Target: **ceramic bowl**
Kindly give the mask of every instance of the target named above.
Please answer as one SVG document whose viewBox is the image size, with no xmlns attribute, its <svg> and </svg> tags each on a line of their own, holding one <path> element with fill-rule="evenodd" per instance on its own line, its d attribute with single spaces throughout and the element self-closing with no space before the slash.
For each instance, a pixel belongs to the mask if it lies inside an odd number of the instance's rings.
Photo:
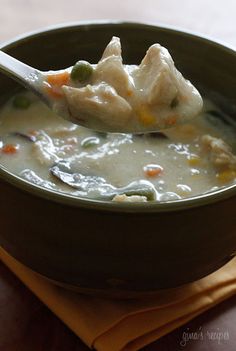
<svg viewBox="0 0 236 351">
<path fill-rule="evenodd" d="M 97 201 L 75 197 L 51 191 L 29 183 L 0 167 L 0 221 L 1 225 L 0 244 L 13 256 L 36 272 L 64 286 L 86 292 L 125 297 L 179 286 L 203 277 L 219 268 L 232 258 L 236 249 L 236 222 L 235 218 L 236 198 L 236 186 L 225 187 L 217 191 L 191 198 L 162 204 L 156 203 L 123 204 Z M 2 49 L 11 55 L 37 68 L 44 70 L 64 68 L 71 65 L 79 59 L 85 59 L 91 62 L 97 62 L 101 55 L 104 47 L 113 35 L 120 36 L 122 43 L 125 63 L 139 63 L 148 47 L 152 44 L 158 42 L 169 49 L 179 70 L 197 86 L 201 92 L 214 100 L 236 119 L 236 53 L 231 49 L 202 37 L 168 28 L 136 23 L 115 23 L 87 23 L 58 26 L 29 34 L 2 45 Z M 0 96 L 2 102 L 19 87 L 17 83 L 0 74 Z"/>
</svg>

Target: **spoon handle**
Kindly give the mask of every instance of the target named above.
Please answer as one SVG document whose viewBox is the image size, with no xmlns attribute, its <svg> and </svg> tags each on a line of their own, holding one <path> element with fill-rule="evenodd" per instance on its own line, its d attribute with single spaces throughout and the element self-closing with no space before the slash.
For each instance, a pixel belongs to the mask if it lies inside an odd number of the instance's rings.
<svg viewBox="0 0 236 351">
<path fill-rule="evenodd" d="M 20 61 L 0 50 L 0 71 L 1 71 L 5 74 L 7 74 L 11 78 L 17 81 L 22 85 L 27 88 L 29 88 L 35 90 L 35 87 L 33 83 L 37 80 L 38 74 L 39 76 L 40 71 Z"/>
</svg>

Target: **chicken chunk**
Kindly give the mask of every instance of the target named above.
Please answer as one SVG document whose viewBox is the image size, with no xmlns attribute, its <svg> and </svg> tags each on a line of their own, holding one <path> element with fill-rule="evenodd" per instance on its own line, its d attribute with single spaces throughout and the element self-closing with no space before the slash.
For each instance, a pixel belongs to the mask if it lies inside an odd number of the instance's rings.
<svg viewBox="0 0 236 351">
<path fill-rule="evenodd" d="M 176 69 L 173 61 L 167 49 L 158 44 L 151 45 L 140 65 L 129 65 L 123 64 L 120 39 L 114 36 L 107 46 L 99 62 L 90 66 L 92 73 L 87 82 L 70 82 L 62 87 L 66 108 L 58 102 L 56 110 L 63 113 L 69 111 L 68 118 L 74 122 L 93 129 L 111 132 L 145 132 L 162 130 L 182 123 L 198 115 L 202 108 L 202 99 L 196 88 Z"/>
<path fill-rule="evenodd" d="M 134 195 L 128 196 L 124 194 L 120 195 L 116 195 L 112 200 L 112 201 L 119 202 L 147 202 L 147 198 L 146 196 Z"/>
<path fill-rule="evenodd" d="M 236 170 L 236 155 L 233 154 L 232 151 L 231 147 L 227 144 L 221 139 L 213 137 L 209 135 L 203 135 L 201 139 L 203 150 L 207 152 L 209 156 L 210 161 L 215 167 L 220 168 L 226 168 Z"/>
<path fill-rule="evenodd" d="M 167 49 L 158 44 L 153 44 L 148 50 L 144 58 L 139 67 L 135 70 L 133 75 L 137 91 L 139 91 L 139 99 L 149 110 L 154 117 L 154 123 L 157 127 L 164 129 L 171 126 L 176 123 L 181 123 L 194 117 L 201 111 L 203 103 L 199 93 L 189 81 L 184 79 L 181 73 L 176 69 L 172 58 Z"/>
<path fill-rule="evenodd" d="M 106 83 L 103 82 L 97 85 L 88 85 L 85 87 L 79 89 L 74 87 L 64 86 L 63 89 L 69 105 L 69 109 L 71 116 L 71 120 L 76 123 L 80 123 L 91 129 L 104 130 L 111 128 L 118 131 L 124 124 L 128 124 L 131 117 L 132 109 L 128 102 L 118 94 L 115 89 Z"/>
</svg>

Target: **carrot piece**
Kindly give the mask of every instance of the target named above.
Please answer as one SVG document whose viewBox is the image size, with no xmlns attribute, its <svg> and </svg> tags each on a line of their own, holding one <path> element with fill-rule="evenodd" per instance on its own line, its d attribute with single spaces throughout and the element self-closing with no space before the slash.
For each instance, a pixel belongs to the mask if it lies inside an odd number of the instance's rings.
<svg viewBox="0 0 236 351">
<path fill-rule="evenodd" d="M 145 171 L 146 175 L 149 177 L 154 177 L 160 174 L 161 172 L 161 170 L 159 169 L 149 169 Z"/>
<path fill-rule="evenodd" d="M 55 86 L 60 87 L 64 85 L 68 84 L 69 80 L 69 74 L 66 70 L 65 72 L 54 74 L 49 74 L 47 77 L 47 81 L 51 86 Z"/>
<path fill-rule="evenodd" d="M 49 74 L 47 77 L 45 85 L 45 90 L 47 94 L 53 98 L 59 99 L 57 98 L 62 98 L 64 94 L 63 93 L 60 89 L 63 85 L 67 85 L 69 83 L 69 79 L 70 77 L 68 72 L 66 70 L 65 72 L 54 74 Z"/>
<path fill-rule="evenodd" d="M 61 91 L 57 88 L 53 86 L 49 85 L 47 85 L 46 87 L 45 85 L 45 90 L 47 94 L 53 98 L 58 99 L 63 97 L 63 92 Z"/>
<path fill-rule="evenodd" d="M 7 144 L 3 146 L 1 150 L 2 150 L 3 153 L 8 154 L 13 154 L 17 152 L 18 148 L 18 146 L 13 144 Z"/>
<path fill-rule="evenodd" d="M 176 124 L 177 120 L 177 116 L 176 115 L 172 115 L 174 116 L 171 116 L 167 119 L 166 124 L 169 126 L 174 126 Z"/>
<path fill-rule="evenodd" d="M 157 165 L 148 165 L 144 167 L 144 171 L 146 176 L 149 177 L 154 177 L 158 176 L 163 172 L 163 168 L 161 166 Z"/>
</svg>

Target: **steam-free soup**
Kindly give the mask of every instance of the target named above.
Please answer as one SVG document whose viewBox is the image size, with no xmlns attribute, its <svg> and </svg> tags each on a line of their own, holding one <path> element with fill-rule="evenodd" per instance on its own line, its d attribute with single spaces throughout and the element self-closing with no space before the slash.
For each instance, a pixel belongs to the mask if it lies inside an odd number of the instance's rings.
<svg viewBox="0 0 236 351">
<path fill-rule="evenodd" d="M 119 134 L 99 133 L 71 123 L 62 119 L 49 109 L 34 96 L 28 93 L 14 96 L 0 111 L 0 163 L 13 173 L 29 181 L 45 188 L 88 198 L 122 201 L 157 201 L 161 202 L 176 200 L 193 196 L 204 193 L 234 182 L 236 178 L 235 133 L 232 126 L 224 121 L 228 118 L 210 102 L 205 99 L 203 113 L 194 120 L 177 127 L 171 128 L 162 132 L 142 134 Z"/>
</svg>

